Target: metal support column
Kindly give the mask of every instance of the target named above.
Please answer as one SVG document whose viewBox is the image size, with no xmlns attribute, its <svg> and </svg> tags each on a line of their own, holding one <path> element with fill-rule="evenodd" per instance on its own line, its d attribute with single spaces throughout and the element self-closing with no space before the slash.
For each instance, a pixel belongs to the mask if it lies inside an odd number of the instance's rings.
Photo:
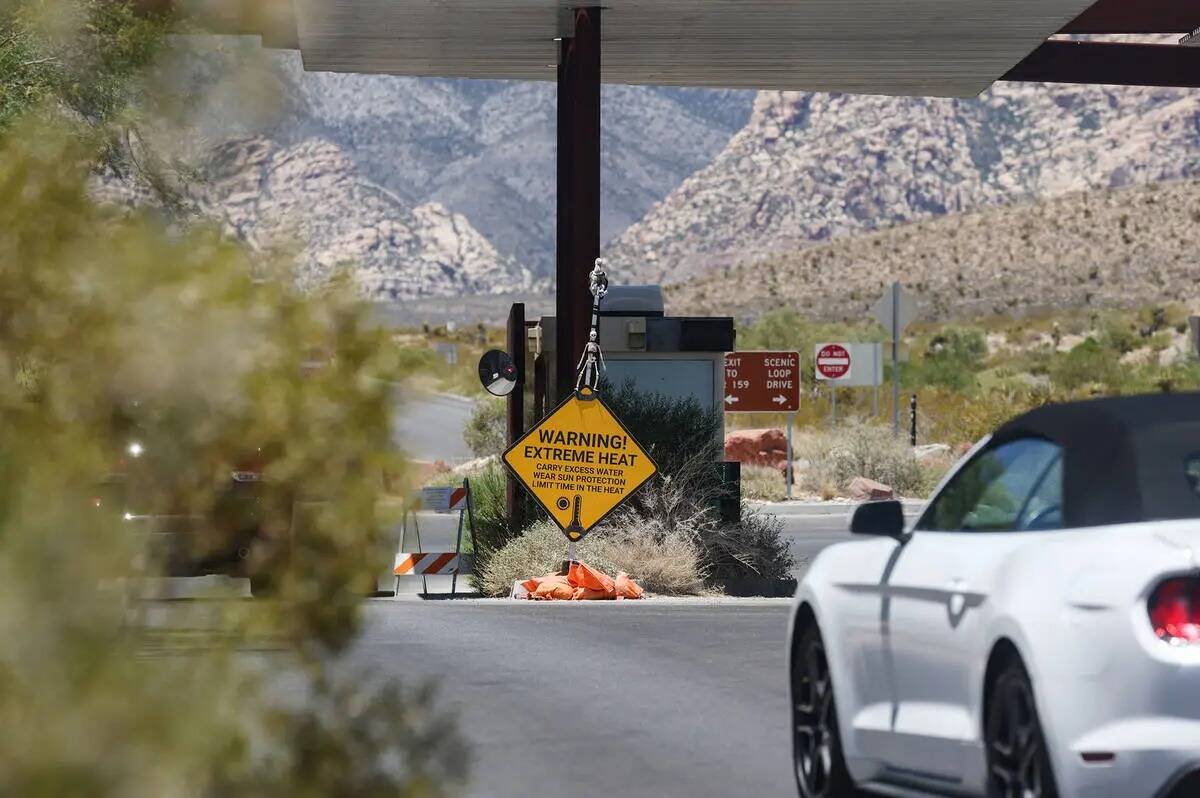
<svg viewBox="0 0 1200 798">
<path fill-rule="evenodd" d="M 555 402 L 562 401 L 574 389 L 575 367 L 588 339 L 592 299 L 587 278 L 600 251 L 600 156 L 601 40 L 600 7 L 573 9 L 574 36 L 562 39 L 558 73 L 556 331 L 555 352 Z"/>
<path fill-rule="evenodd" d="M 525 318 L 525 304 L 515 303 L 511 306 L 507 329 L 507 346 L 516 371 L 517 385 L 507 398 L 507 416 L 506 423 L 507 443 L 511 446 L 524 434 L 525 428 L 524 410 L 525 406 L 527 336 Z M 507 476 L 506 497 L 507 516 L 510 529 L 519 530 L 524 528 L 524 515 L 523 511 L 524 491 L 510 472 Z"/>
</svg>

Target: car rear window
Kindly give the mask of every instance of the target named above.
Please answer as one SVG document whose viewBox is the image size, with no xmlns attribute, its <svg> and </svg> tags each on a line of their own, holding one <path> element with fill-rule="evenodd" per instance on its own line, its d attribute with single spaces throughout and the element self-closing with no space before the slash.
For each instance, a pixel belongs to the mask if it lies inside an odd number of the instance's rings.
<svg viewBox="0 0 1200 798">
<path fill-rule="evenodd" d="M 1194 493 L 1200 497 L 1200 452 L 1195 452 L 1185 458 L 1184 463 L 1184 473 L 1186 481 Z"/>
<path fill-rule="evenodd" d="M 1200 421 L 1160 425 L 1145 430 L 1137 442 L 1138 460 L 1138 483 L 1141 489 L 1144 518 L 1166 520 L 1200 518 Z"/>
</svg>

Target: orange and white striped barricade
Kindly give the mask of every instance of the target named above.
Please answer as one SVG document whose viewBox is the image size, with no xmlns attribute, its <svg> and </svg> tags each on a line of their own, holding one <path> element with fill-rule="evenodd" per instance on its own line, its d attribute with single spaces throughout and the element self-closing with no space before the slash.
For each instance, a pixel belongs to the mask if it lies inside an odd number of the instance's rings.
<svg viewBox="0 0 1200 798">
<path fill-rule="evenodd" d="M 471 536 L 472 552 L 476 551 L 472 495 L 469 480 L 465 478 L 461 486 L 423 488 L 406 511 L 402 520 L 400 546 L 394 561 L 395 591 L 399 595 L 399 581 L 402 576 L 421 575 L 423 585 L 422 596 L 428 596 L 427 575 L 452 575 L 451 597 L 456 595 L 457 575 L 473 573 L 473 556 L 462 552 L 462 537 L 465 522 Z M 455 512 L 459 514 L 455 548 L 454 552 L 422 552 L 417 514 L 420 509 L 449 515 Z M 416 539 L 416 552 L 406 552 L 408 519 L 411 515 Z"/>
</svg>

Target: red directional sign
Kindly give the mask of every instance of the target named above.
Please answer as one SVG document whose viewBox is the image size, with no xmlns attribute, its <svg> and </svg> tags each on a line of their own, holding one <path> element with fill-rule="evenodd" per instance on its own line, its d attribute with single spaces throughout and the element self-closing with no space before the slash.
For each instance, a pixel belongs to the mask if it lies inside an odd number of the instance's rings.
<svg viewBox="0 0 1200 798">
<path fill-rule="evenodd" d="M 725 362 L 725 395 L 724 406 L 726 412 L 778 412 L 793 413 L 799 411 L 801 386 L 800 355 L 796 352 L 769 352 L 756 351 L 728 353 Z"/>
<path fill-rule="evenodd" d="M 849 373 L 851 364 L 851 355 L 846 348 L 838 344 L 826 344 L 818 349 L 816 353 L 816 371 L 818 378 L 826 380 L 837 380 L 844 377 Z"/>
</svg>

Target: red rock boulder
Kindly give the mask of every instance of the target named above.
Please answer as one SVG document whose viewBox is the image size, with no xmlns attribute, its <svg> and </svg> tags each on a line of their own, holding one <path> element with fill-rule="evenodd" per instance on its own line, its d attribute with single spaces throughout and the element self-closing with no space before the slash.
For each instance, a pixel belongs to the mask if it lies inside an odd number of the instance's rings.
<svg viewBox="0 0 1200 798">
<path fill-rule="evenodd" d="M 882 483 L 863 477 L 856 477 L 849 483 L 848 492 L 849 498 L 859 501 L 870 501 L 892 499 L 896 497 L 893 488 Z"/>
<path fill-rule="evenodd" d="M 739 430 L 728 433 L 725 439 L 725 460 L 736 461 L 746 465 L 766 466 L 785 471 L 787 459 L 787 441 L 785 433 L 778 429 L 755 429 L 753 430 Z"/>
</svg>

